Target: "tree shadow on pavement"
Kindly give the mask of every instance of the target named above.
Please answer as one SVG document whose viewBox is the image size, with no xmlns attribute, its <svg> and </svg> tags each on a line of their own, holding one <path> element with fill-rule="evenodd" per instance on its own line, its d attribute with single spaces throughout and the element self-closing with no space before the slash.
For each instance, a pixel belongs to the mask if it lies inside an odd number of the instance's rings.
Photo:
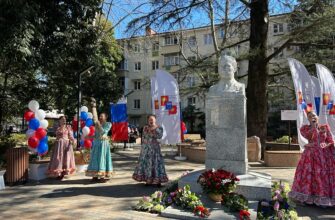
<svg viewBox="0 0 335 220">
<path fill-rule="evenodd" d="M 96 184 L 96 187 L 72 187 L 60 189 L 56 189 L 49 193 L 39 196 L 42 198 L 51 198 L 72 197 L 82 195 L 86 195 L 117 198 L 140 197 L 146 195 L 150 195 L 154 192 L 162 189 L 152 186 L 146 186 L 143 184 L 134 184 L 112 185 L 108 185 Z"/>
</svg>

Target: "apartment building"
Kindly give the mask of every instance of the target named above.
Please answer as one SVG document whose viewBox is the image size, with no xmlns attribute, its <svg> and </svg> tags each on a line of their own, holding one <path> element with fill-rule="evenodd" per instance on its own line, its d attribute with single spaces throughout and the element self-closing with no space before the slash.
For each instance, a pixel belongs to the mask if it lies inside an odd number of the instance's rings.
<svg viewBox="0 0 335 220">
<path fill-rule="evenodd" d="M 183 109 L 189 105 L 193 105 L 201 111 L 204 111 L 204 106 L 205 94 L 196 93 L 192 94 L 192 87 L 196 87 L 202 79 L 201 75 L 192 74 L 182 69 L 190 63 L 214 54 L 213 39 L 210 26 L 196 28 L 172 32 L 155 33 L 148 28 L 146 35 L 132 38 L 118 39 L 118 43 L 123 49 L 124 58 L 119 67 L 120 77 L 120 83 L 124 86 L 127 97 L 127 105 L 128 109 L 129 123 L 142 126 L 146 123 L 146 116 L 152 112 L 150 89 L 150 78 L 154 73 L 156 69 L 162 69 L 174 74 L 178 81 L 181 92 L 181 108 Z M 270 17 L 269 22 L 268 45 L 268 54 L 270 54 L 285 41 L 284 34 L 290 31 L 290 26 L 287 13 Z M 227 41 L 225 45 L 231 45 L 249 37 L 249 26 L 248 21 L 239 21 L 231 24 L 227 34 Z M 292 53 L 294 48 L 290 48 L 281 53 L 273 60 L 269 66 L 270 72 L 277 66 L 286 64 L 286 58 Z M 248 52 L 249 48 L 248 42 L 237 45 L 228 49 L 227 53 L 237 57 Z M 241 59 L 238 64 L 238 70 L 235 78 L 239 76 L 243 76 L 247 73 L 248 61 Z M 224 31 L 218 24 L 216 27 L 216 35 L 217 44 L 221 45 L 224 35 Z M 244 77 L 239 80 L 246 84 L 248 77 Z M 213 56 L 207 60 L 213 59 Z"/>
</svg>

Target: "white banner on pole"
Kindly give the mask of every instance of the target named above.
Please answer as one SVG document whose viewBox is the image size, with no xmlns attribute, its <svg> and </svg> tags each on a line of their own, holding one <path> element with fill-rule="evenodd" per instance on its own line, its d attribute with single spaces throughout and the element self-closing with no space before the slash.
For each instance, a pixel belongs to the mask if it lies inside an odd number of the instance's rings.
<svg viewBox="0 0 335 220">
<path fill-rule="evenodd" d="M 178 84 L 175 78 L 169 73 L 165 71 L 161 70 L 156 70 L 155 75 L 151 79 L 151 85 L 152 105 L 153 113 L 156 115 L 158 124 L 163 127 L 164 131 L 162 142 L 164 144 L 172 144 L 181 143 L 180 114 L 180 104 L 179 91 Z"/>
<path fill-rule="evenodd" d="M 289 58 L 288 61 L 291 72 L 294 85 L 296 94 L 297 106 L 297 113 L 298 111 L 297 120 L 297 125 L 298 141 L 301 149 L 304 149 L 304 146 L 309 142 L 300 134 L 300 129 L 304 124 L 308 124 L 307 116 L 306 112 L 313 110 L 316 111 L 315 106 L 314 95 L 315 97 L 314 86 L 312 80 L 307 70 L 303 64 L 295 59 Z"/>
<path fill-rule="evenodd" d="M 316 68 L 321 88 L 321 103 L 320 101 L 321 107 L 321 113 L 323 117 L 323 120 L 319 123 L 325 123 L 329 124 L 330 127 L 333 135 L 334 135 L 335 127 L 335 107 L 334 103 L 335 97 L 335 81 L 333 76 L 331 72 L 328 68 L 323 65 L 319 64 L 316 64 Z"/>
</svg>

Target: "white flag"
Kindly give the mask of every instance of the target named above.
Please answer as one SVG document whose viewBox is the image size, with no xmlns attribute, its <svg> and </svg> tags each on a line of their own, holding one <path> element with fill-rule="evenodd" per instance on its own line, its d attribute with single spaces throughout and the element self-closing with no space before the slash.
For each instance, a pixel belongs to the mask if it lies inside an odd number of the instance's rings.
<svg viewBox="0 0 335 220">
<path fill-rule="evenodd" d="M 164 132 L 162 140 L 162 144 L 175 144 L 181 142 L 180 113 L 180 102 L 178 84 L 175 78 L 170 74 L 162 70 L 156 70 L 155 75 L 151 79 L 151 85 L 152 105 L 153 113 L 156 115 L 158 124 L 163 127 Z"/>
<path fill-rule="evenodd" d="M 304 124 L 308 124 L 308 120 L 307 117 L 306 112 L 313 110 L 315 111 L 314 92 L 313 83 L 311 78 L 307 70 L 304 65 L 295 59 L 289 58 L 288 61 L 292 76 L 296 94 L 297 106 L 298 117 L 297 118 L 297 125 L 298 141 L 301 149 L 304 149 L 304 146 L 309 142 L 300 134 L 300 129 Z"/>
<path fill-rule="evenodd" d="M 321 87 L 321 113 L 325 119 L 319 123 L 328 123 L 331 129 L 333 135 L 334 134 L 335 128 L 335 108 L 334 104 L 335 96 L 335 81 L 331 71 L 324 66 L 320 64 L 316 64 L 316 68 Z"/>
</svg>

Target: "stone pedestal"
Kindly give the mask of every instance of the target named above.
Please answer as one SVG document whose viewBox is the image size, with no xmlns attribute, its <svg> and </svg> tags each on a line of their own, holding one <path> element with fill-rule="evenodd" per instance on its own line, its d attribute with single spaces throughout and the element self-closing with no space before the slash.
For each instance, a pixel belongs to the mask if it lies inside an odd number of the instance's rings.
<svg viewBox="0 0 335 220">
<path fill-rule="evenodd" d="M 214 169 L 222 168 L 236 174 L 247 174 L 247 145 L 246 138 L 247 140 L 246 125 L 246 99 L 244 93 L 225 92 L 218 96 L 211 95 L 207 97 L 206 104 L 206 169 L 216 168 Z"/>
<path fill-rule="evenodd" d="M 239 175 L 237 176 L 240 180 L 235 191 L 237 193 L 241 194 L 251 201 L 256 201 L 264 199 L 271 200 L 271 175 L 255 172 L 250 172 L 247 174 Z M 199 170 L 190 173 L 187 175 L 182 177 L 178 182 L 178 187 L 181 188 L 186 185 L 190 185 L 192 191 L 198 194 L 202 193 L 202 187 L 196 182 L 201 173 L 202 173 L 206 170 Z"/>
<path fill-rule="evenodd" d="M 49 161 L 39 161 L 41 162 L 31 163 L 29 165 L 29 179 L 37 181 L 42 180 L 47 178 L 47 175 L 46 175 L 49 163 Z"/>
</svg>

